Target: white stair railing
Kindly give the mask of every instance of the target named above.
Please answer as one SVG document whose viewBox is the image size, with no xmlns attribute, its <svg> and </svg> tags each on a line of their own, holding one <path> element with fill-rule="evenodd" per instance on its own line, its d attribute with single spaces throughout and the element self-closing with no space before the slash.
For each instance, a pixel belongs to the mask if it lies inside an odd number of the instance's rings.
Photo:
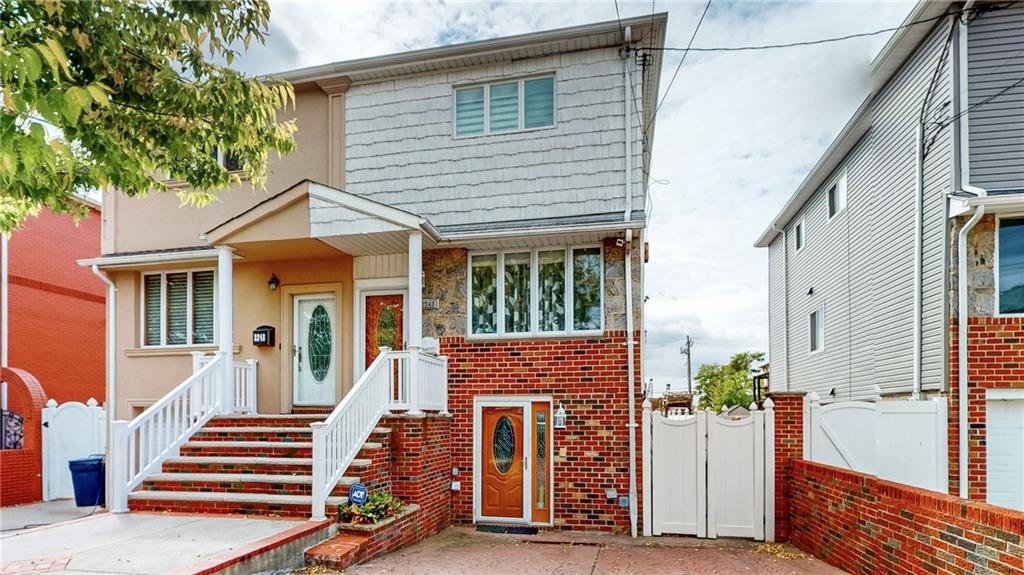
<svg viewBox="0 0 1024 575">
<path fill-rule="evenodd" d="M 237 361 L 233 362 L 234 372 L 234 386 L 232 411 L 238 413 L 257 414 L 257 369 L 258 361 L 254 359 L 248 359 L 241 362 Z M 203 352 L 192 352 L 193 368 L 193 374 L 214 359 L 217 355 L 207 355 Z"/>
<path fill-rule="evenodd" d="M 226 395 L 222 386 L 223 370 L 219 368 L 227 358 L 218 354 L 170 392 L 131 421 L 113 421 L 111 447 L 112 481 L 111 512 L 126 512 L 129 493 L 150 475 L 160 470 L 163 461 L 177 454 L 179 448 L 184 443 L 209 420 L 223 411 L 221 407 Z"/>
<path fill-rule="evenodd" d="M 397 351 L 381 348 L 380 353 L 358 380 L 352 389 L 324 422 L 312 423 L 313 437 L 312 520 L 326 519 L 326 500 L 377 425 L 383 415 L 393 410 L 406 410 L 410 414 L 420 414 L 422 409 L 435 410 L 447 415 L 447 358 L 430 355 L 417 350 Z"/>
</svg>

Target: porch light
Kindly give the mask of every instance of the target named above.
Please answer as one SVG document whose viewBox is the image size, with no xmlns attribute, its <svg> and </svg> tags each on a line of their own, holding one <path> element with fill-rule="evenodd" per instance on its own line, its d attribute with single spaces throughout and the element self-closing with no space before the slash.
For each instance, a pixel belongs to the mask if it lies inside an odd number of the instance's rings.
<svg viewBox="0 0 1024 575">
<path fill-rule="evenodd" d="M 280 285 L 280 281 L 276 275 L 272 273 L 273 274 L 268 282 L 268 286 L 271 291 L 276 291 Z"/>
<path fill-rule="evenodd" d="M 554 416 L 554 428 L 561 429 L 566 428 L 566 421 L 567 415 L 563 405 L 560 402 L 559 407 Z"/>
</svg>

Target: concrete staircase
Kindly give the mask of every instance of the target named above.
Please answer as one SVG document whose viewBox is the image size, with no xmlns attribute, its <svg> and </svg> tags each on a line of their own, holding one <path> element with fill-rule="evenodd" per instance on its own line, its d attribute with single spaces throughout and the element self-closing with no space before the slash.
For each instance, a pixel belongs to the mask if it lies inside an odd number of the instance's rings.
<svg viewBox="0 0 1024 575">
<path fill-rule="evenodd" d="M 308 424 L 326 419 L 326 413 L 302 413 L 291 415 L 266 415 L 219 417 L 213 419 L 180 448 L 179 455 L 166 460 L 160 472 L 148 477 L 137 490 L 129 495 L 129 509 L 136 511 L 154 511 L 306 517 L 310 516 L 312 500 L 312 431 Z M 390 454 L 389 428 L 377 428 L 327 500 L 328 516 L 333 515 L 338 505 L 347 502 L 348 487 L 366 474 L 372 478 L 381 464 L 386 465 Z"/>
</svg>

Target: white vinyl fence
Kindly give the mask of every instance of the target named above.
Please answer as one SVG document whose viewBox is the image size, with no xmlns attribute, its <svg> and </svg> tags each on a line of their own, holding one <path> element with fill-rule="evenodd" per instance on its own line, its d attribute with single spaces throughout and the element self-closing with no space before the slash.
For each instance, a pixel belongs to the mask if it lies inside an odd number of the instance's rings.
<svg viewBox="0 0 1024 575">
<path fill-rule="evenodd" d="M 74 496 L 72 481 L 67 461 L 104 453 L 106 445 L 106 422 L 104 410 L 93 397 L 85 404 L 78 402 L 68 402 L 58 405 L 54 399 L 49 400 L 42 412 L 42 474 L 43 500 L 48 501 L 59 498 L 69 498 Z"/>
<path fill-rule="evenodd" d="M 667 417 L 651 409 L 649 400 L 643 403 L 643 475 L 645 483 L 644 514 L 644 535 L 679 534 L 710 538 L 721 536 L 749 538 L 766 541 L 774 541 L 774 413 L 771 400 L 766 401 L 764 411 L 751 405 L 751 414 L 739 417 L 702 411 L 691 414 L 673 411 Z"/>
<path fill-rule="evenodd" d="M 824 404 L 813 391 L 804 398 L 804 459 L 874 475 L 879 478 L 940 492 L 948 492 L 948 402 L 944 397 L 920 401 L 897 400 L 847 401 Z"/>
</svg>

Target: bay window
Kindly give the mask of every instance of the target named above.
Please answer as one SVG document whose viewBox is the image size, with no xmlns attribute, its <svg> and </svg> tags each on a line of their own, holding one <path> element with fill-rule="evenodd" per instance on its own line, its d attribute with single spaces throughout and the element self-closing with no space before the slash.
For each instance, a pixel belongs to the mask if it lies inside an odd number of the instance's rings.
<svg viewBox="0 0 1024 575">
<path fill-rule="evenodd" d="M 142 346 L 201 345 L 214 345 L 215 291 L 215 270 L 200 270 L 178 271 L 142 274 Z"/>
<path fill-rule="evenodd" d="M 492 335 L 503 336 L 560 335 L 600 333 L 603 328 L 603 255 L 601 246 L 586 246 L 559 249 L 517 250 L 471 254 L 469 264 L 469 290 L 468 331 L 471 336 Z"/>
</svg>

